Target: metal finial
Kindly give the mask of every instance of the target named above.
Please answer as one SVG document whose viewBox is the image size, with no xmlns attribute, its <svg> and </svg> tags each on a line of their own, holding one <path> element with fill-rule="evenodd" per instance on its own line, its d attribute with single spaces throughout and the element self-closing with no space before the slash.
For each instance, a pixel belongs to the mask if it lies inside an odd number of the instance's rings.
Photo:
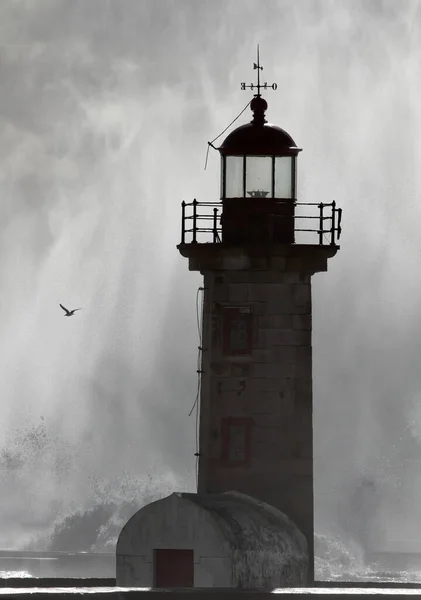
<svg viewBox="0 0 421 600">
<path fill-rule="evenodd" d="M 263 71 L 263 66 L 260 65 L 259 45 L 257 45 L 257 62 L 253 63 L 253 69 L 257 71 L 257 84 L 247 84 L 244 82 L 241 83 L 241 90 L 245 90 L 248 88 L 252 90 L 257 89 L 257 94 L 255 94 L 255 97 L 260 97 L 260 93 L 261 89 L 265 90 L 270 88 L 274 90 L 278 89 L 277 88 L 277 83 L 269 84 L 265 81 L 262 85 L 260 82 L 260 72 Z"/>
</svg>

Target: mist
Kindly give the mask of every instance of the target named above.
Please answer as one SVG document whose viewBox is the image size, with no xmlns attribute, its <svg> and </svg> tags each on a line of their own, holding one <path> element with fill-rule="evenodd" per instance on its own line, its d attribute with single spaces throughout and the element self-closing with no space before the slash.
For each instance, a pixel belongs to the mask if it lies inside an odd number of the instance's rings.
<svg viewBox="0 0 421 600">
<path fill-rule="evenodd" d="M 267 91 L 268 119 L 286 129 L 300 148 L 297 195 L 302 202 L 337 202 L 344 210 L 341 250 L 330 262 L 328 273 L 315 275 L 313 284 L 316 529 L 320 532 L 343 532 L 355 490 L 366 477 L 381 491 L 373 511 L 378 545 L 419 535 L 420 451 L 421 425 L 419 359 L 421 355 L 421 287 L 419 276 L 421 245 L 417 227 L 421 216 L 420 133 L 421 2 L 415 1 L 303 0 L 299 1 L 202 0 L 39 0 L 35 3 L 19 0 L 0 4 L 0 337 L 1 455 L 0 546 L 14 546 L 47 529 L 57 514 L 89 507 L 99 480 L 111 498 L 120 497 L 125 477 L 137 484 L 140 501 L 151 476 L 158 495 L 172 489 L 194 490 L 195 422 L 188 414 L 196 396 L 197 332 L 195 298 L 201 279 L 178 254 L 182 200 L 215 201 L 219 193 L 219 159 L 213 150 L 204 171 L 207 143 L 222 131 L 251 99 L 239 82 L 252 80 L 256 46 L 259 42 L 265 79 L 278 83 L 278 91 Z M 64 320 L 59 301 L 70 308 L 83 307 L 74 318 Z M 236 124 L 249 121 L 247 112 Z"/>
</svg>

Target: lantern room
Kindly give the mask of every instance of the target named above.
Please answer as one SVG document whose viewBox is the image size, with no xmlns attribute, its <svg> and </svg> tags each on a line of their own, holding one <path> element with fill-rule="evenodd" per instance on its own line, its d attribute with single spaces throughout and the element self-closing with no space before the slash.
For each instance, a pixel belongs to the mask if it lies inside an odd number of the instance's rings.
<svg viewBox="0 0 421 600">
<path fill-rule="evenodd" d="M 221 199 L 254 197 L 254 198 L 296 199 L 296 188 L 297 156 L 300 151 L 289 134 L 279 127 L 266 123 L 264 114 L 268 104 L 261 96 L 255 96 L 250 105 L 254 114 L 252 122 L 235 129 L 225 140 L 219 149 L 221 156 Z"/>
<path fill-rule="evenodd" d="M 291 136 L 281 128 L 267 123 L 265 116 L 267 103 L 258 93 L 249 104 L 254 116 L 251 122 L 236 129 L 230 133 L 219 148 L 221 156 L 221 200 L 223 204 L 222 237 L 226 243 L 237 243 L 265 241 L 280 243 L 294 243 L 294 209 L 296 198 L 297 155 L 300 151 Z"/>
<path fill-rule="evenodd" d="M 331 251 L 338 248 L 337 243 L 341 233 L 341 209 L 336 207 L 336 202 L 299 202 L 297 191 L 297 161 L 300 150 L 290 135 L 281 127 L 268 123 L 266 119 L 267 103 L 261 94 L 262 90 L 277 89 L 277 84 L 262 83 L 260 79 L 261 66 L 258 53 L 257 62 L 252 66 L 257 72 L 257 83 L 241 83 L 241 90 L 251 89 L 255 95 L 246 107 L 251 106 L 252 120 L 229 133 L 218 149 L 209 141 L 209 146 L 219 151 L 221 162 L 221 185 L 219 201 L 204 201 L 182 202 L 182 218 L 180 252 L 185 256 L 199 253 L 208 256 L 215 251 L 217 255 L 221 249 L 229 253 L 234 247 L 251 256 L 268 256 L 274 252 L 274 246 L 280 255 L 300 254 L 299 246 L 311 246 L 315 255 L 314 246 L 330 245 Z M 199 263 L 196 255 L 190 266 L 194 271 Z M 195 246 L 207 245 L 201 249 Z"/>
</svg>

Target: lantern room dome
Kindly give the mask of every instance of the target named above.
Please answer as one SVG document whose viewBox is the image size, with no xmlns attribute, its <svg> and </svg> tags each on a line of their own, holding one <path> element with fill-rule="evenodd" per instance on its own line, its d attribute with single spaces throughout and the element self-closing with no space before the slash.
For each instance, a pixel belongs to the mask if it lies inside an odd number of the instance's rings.
<svg viewBox="0 0 421 600">
<path fill-rule="evenodd" d="M 299 151 L 293 139 L 286 131 L 279 127 L 266 122 L 265 116 L 265 112 L 268 106 L 266 100 L 257 94 L 250 103 L 250 107 L 253 113 L 253 119 L 250 123 L 240 126 L 230 133 L 219 148 L 221 155 L 276 155 L 280 156 L 291 155 L 296 155 Z"/>
<path fill-rule="evenodd" d="M 284 155 L 297 154 L 299 150 L 291 136 L 286 131 L 279 127 L 268 123 L 263 124 L 253 122 L 240 126 L 230 133 L 219 148 L 220 153 L 224 155 Z"/>
</svg>

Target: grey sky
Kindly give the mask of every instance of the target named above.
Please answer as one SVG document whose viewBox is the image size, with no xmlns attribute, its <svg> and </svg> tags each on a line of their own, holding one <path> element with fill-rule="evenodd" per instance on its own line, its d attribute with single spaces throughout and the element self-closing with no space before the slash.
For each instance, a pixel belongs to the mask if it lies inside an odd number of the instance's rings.
<svg viewBox="0 0 421 600">
<path fill-rule="evenodd" d="M 1 435 L 6 445 L 11 428 L 21 428 L 44 417 L 49 434 L 67 442 L 76 459 L 67 474 L 65 495 L 80 504 L 87 500 L 86 478 L 93 473 L 110 478 L 123 469 L 140 476 L 153 464 L 164 478 L 181 482 L 194 466 L 194 419 L 187 416 L 195 398 L 197 338 L 194 294 L 201 280 L 178 255 L 181 199 L 217 199 L 219 188 L 218 156 L 211 152 L 208 170 L 203 172 L 206 143 L 224 129 L 250 99 L 238 84 L 252 78 L 256 44 L 260 45 L 265 77 L 278 83 L 278 92 L 268 92 L 268 118 L 286 129 L 302 149 L 299 166 L 299 191 L 302 201 L 337 201 L 344 209 L 342 248 L 326 273 L 314 277 L 314 365 L 317 522 L 322 529 L 362 474 L 389 480 L 383 514 L 408 514 L 408 506 L 388 501 L 402 476 L 402 460 L 419 456 L 421 429 L 419 357 L 421 353 L 420 284 L 420 129 L 421 2 L 417 1 L 302 0 L 298 2 L 249 0 L 45 0 L 17 1 L 0 3 L 0 357 L 0 393 L 4 410 Z M 35 512 L 64 490 L 60 479 L 50 476 L 52 456 L 31 461 L 24 480 Z M 64 320 L 57 302 L 84 308 L 74 319 Z M 413 467 L 403 485 L 415 482 L 412 503 L 419 488 L 417 467 Z M 22 499 L 17 507 L 12 486 L 13 519 L 26 507 Z"/>
</svg>

